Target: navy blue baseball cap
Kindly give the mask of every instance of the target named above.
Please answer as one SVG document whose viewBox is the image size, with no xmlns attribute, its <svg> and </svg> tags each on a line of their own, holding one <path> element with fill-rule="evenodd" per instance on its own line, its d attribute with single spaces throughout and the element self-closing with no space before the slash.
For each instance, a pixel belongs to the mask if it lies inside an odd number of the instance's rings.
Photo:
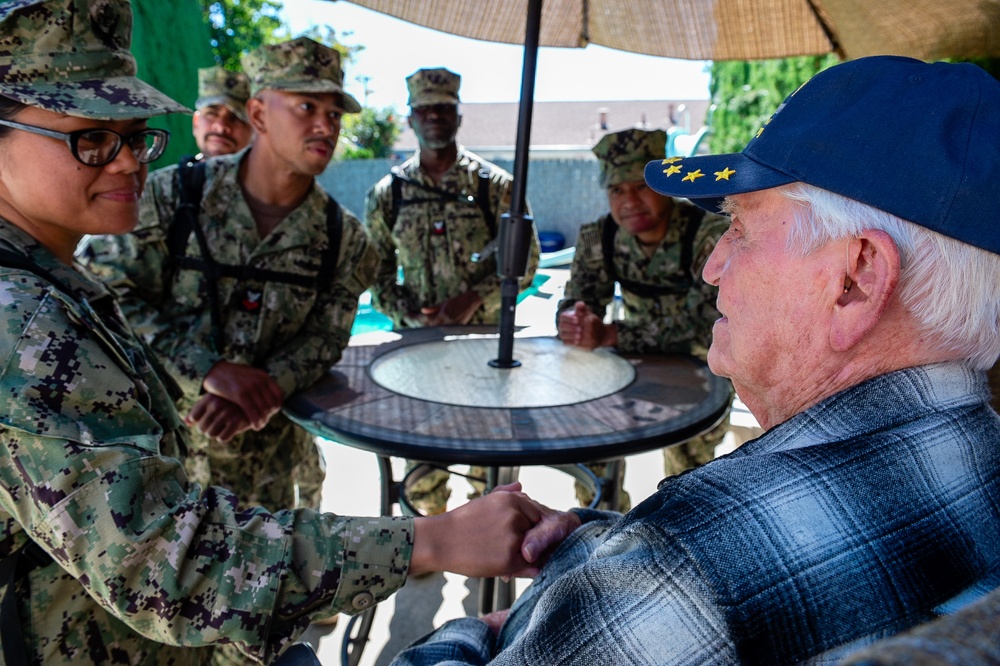
<svg viewBox="0 0 1000 666">
<path fill-rule="evenodd" d="M 687 198 L 705 209 L 716 211 L 724 196 L 802 182 L 851 198 L 955 239 L 1000 254 L 1000 82 L 975 65 L 925 62 L 897 56 L 874 56 L 841 63 L 819 73 L 788 97 L 740 153 L 649 161 L 644 173 L 647 184 L 661 194 Z"/>
</svg>

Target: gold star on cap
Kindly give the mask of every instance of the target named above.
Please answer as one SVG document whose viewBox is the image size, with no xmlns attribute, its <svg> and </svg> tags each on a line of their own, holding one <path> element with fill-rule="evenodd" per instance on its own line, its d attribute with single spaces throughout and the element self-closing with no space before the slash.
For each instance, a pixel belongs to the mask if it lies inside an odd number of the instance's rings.
<svg viewBox="0 0 1000 666">
<path fill-rule="evenodd" d="M 674 174 L 681 172 L 681 167 L 676 165 L 671 165 L 666 169 L 662 171 L 668 177 Z"/>
<path fill-rule="evenodd" d="M 667 158 L 662 160 L 662 164 L 672 164 L 680 161 L 684 158 L 676 156 L 674 157 Z"/>
<path fill-rule="evenodd" d="M 724 180 L 728 181 L 730 176 L 735 174 L 736 170 L 732 170 L 727 167 L 725 167 L 723 171 L 713 172 L 716 177 L 716 181 Z"/>
<path fill-rule="evenodd" d="M 697 170 L 687 173 L 682 180 L 682 182 L 685 181 L 695 182 L 697 178 L 703 177 L 705 174 L 701 173 L 701 169 L 697 169 Z"/>
</svg>

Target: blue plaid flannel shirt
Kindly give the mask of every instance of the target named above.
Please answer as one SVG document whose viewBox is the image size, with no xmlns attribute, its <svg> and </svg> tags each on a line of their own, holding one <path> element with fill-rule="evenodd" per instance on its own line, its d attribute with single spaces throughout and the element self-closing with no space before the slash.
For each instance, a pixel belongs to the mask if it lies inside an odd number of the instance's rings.
<svg viewBox="0 0 1000 666">
<path fill-rule="evenodd" d="M 912 368 L 877 377 L 831 397 L 783 423 L 729 455 L 663 482 L 657 492 L 621 519 L 586 511 L 589 521 L 571 536 L 515 605 L 498 639 L 476 618 L 453 620 L 398 655 L 394 665 L 465 664 L 738 664 L 831 663 L 855 649 L 962 607 L 1000 584 L 1000 418 L 991 408 L 985 374 L 955 363 Z"/>
</svg>

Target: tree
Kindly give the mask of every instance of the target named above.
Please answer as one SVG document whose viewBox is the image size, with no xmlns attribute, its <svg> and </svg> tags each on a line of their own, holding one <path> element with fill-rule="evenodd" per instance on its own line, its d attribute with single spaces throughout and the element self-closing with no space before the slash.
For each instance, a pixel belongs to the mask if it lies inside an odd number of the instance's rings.
<svg viewBox="0 0 1000 666">
<path fill-rule="evenodd" d="M 279 13 L 284 5 L 276 0 L 200 0 L 211 34 L 211 43 L 216 62 L 227 69 L 237 71 L 241 70 L 240 57 L 264 44 L 273 44 L 292 38 L 289 29 L 282 23 Z M 357 159 L 388 156 L 400 130 L 395 120 L 395 111 L 391 107 L 381 110 L 365 109 L 359 114 L 345 115 L 339 159 Z M 341 54 L 342 65 L 346 70 L 364 46 L 346 43 L 340 40 L 335 30 L 329 26 L 313 26 L 302 35 L 335 49 Z M 348 37 L 353 33 L 343 32 L 340 37 Z"/>
<path fill-rule="evenodd" d="M 344 116 L 339 153 L 340 160 L 382 158 L 391 156 L 393 146 L 400 133 L 400 129 L 394 107 L 388 107 L 381 110 L 366 107 L 358 114 L 349 114 Z"/>
<path fill-rule="evenodd" d="M 277 34 L 283 25 L 278 15 L 283 5 L 275 0 L 201 0 L 205 17 L 211 29 L 211 42 L 216 62 L 227 69 L 234 71 L 241 71 L 240 57 L 262 45 L 274 43 L 281 40 Z"/>
<path fill-rule="evenodd" d="M 739 152 L 774 112 L 785 98 L 816 73 L 837 63 L 838 59 L 832 55 L 753 61 L 723 61 L 712 63 L 710 89 L 712 100 L 716 107 L 712 120 L 712 133 L 709 140 L 711 153 Z"/>
</svg>

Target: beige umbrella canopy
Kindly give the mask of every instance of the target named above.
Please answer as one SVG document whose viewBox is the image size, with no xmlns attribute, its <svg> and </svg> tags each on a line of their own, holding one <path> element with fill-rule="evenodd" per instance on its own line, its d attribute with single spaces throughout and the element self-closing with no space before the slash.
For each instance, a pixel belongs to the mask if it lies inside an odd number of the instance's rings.
<svg viewBox="0 0 1000 666">
<path fill-rule="evenodd" d="M 748 60 L 834 52 L 844 59 L 880 54 L 906 55 L 927 60 L 943 58 L 1000 55 L 1000 0 L 543 0 L 539 46 L 582 47 L 591 44 L 652 55 L 701 60 Z M 427 27 L 480 40 L 519 44 L 525 43 L 528 0 L 350 0 L 359 5 Z"/>
</svg>

